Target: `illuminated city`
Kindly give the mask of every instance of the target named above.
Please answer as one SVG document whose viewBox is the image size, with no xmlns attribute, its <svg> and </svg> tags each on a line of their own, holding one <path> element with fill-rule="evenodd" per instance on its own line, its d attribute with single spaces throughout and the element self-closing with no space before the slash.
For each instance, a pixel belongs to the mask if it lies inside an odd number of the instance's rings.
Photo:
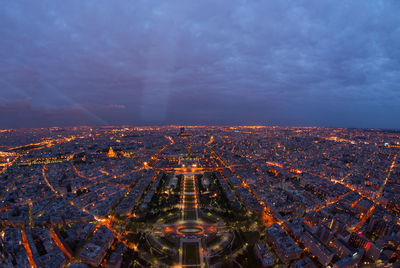
<svg viewBox="0 0 400 268">
<path fill-rule="evenodd" d="M 239 127 L 197 126 L 127 127 L 81 127 L 9 130 L 2 130 L 0 134 L 1 153 L 0 260 L 2 267 L 268 267 L 279 265 L 294 267 L 339 267 L 391 265 L 400 261 L 400 156 L 400 132 L 366 129 L 335 129 L 311 127 L 282 127 L 246 126 Z"/>
<path fill-rule="evenodd" d="M 400 268 L 400 0 L 279 0 L 275 1 L 229 0 L 222 1 L 154 0 L 3 0 L 0 6 L 0 268 L 170 268 L 342 268 L 365 267 Z"/>
</svg>

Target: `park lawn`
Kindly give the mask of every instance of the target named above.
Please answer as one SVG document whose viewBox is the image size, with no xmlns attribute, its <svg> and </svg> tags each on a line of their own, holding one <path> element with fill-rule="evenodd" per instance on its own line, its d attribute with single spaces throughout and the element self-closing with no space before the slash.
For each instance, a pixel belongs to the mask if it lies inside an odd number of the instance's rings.
<svg viewBox="0 0 400 268">
<path fill-rule="evenodd" d="M 195 210 L 184 210 L 184 220 L 194 220 L 192 221 L 196 220 L 196 214 Z"/>
<path fill-rule="evenodd" d="M 200 261 L 199 246 L 197 242 L 184 242 L 183 245 L 183 255 L 182 264 L 185 265 L 200 265 Z"/>
</svg>

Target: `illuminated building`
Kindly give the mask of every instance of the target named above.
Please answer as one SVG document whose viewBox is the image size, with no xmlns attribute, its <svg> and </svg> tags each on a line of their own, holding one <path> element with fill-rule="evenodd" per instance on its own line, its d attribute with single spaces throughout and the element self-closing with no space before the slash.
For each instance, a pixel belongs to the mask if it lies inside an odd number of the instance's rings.
<svg viewBox="0 0 400 268">
<path fill-rule="evenodd" d="M 259 259 L 261 261 L 262 267 L 268 267 L 274 265 L 275 261 L 273 257 L 271 255 L 269 251 L 262 242 L 257 242 L 254 246 L 254 251 L 256 255 Z"/>
<path fill-rule="evenodd" d="M 318 258 L 319 262 L 324 266 L 325 266 L 330 263 L 335 254 L 333 253 L 331 249 L 315 236 L 309 232 L 305 232 L 302 236 L 300 240 L 304 245 L 314 256 Z"/>
<path fill-rule="evenodd" d="M 116 155 L 113 149 L 111 148 L 113 147 L 110 147 L 108 153 L 108 157 L 112 158 L 115 157 L 116 157 Z"/>
<path fill-rule="evenodd" d="M 267 240 L 272 246 L 274 250 L 280 259 L 285 263 L 291 260 L 298 259 L 302 252 L 301 248 L 294 242 L 278 224 L 274 224 L 267 229 L 267 237 L 266 235 Z"/>
</svg>

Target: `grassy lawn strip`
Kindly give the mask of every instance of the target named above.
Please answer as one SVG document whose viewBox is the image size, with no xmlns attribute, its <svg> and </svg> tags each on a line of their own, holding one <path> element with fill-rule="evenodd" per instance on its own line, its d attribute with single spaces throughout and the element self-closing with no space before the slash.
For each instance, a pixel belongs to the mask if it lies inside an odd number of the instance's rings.
<svg viewBox="0 0 400 268">
<path fill-rule="evenodd" d="M 184 220 L 196 220 L 196 215 L 195 210 L 185 210 L 184 213 Z"/>
<path fill-rule="evenodd" d="M 183 243 L 183 265 L 196 265 L 200 264 L 199 246 L 197 242 L 186 242 L 188 243 Z"/>
</svg>

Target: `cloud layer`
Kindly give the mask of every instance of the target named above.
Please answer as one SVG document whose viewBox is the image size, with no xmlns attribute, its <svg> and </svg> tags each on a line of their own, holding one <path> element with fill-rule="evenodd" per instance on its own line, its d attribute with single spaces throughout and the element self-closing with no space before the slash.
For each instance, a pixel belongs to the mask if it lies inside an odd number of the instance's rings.
<svg viewBox="0 0 400 268">
<path fill-rule="evenodd" d="M 110 1 L 106 0 L 68 1 L 16 1 L 4 2 L 0 10 L 0 115 L 0 128 L 17 127 L 38 127 L 58 125 L 179 124 L 240 124 L 307 125 L 400 128 L 400 2 L 395 0 L 293 1 L 207 1 Z"/>
</svg>

